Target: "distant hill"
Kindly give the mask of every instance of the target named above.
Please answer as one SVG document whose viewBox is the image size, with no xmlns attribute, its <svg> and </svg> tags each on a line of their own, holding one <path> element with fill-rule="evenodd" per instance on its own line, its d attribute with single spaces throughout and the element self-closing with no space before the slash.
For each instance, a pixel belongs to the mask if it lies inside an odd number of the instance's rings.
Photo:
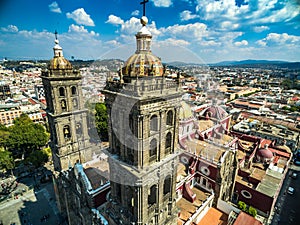
<svg viewBox="0 0 300 225">
<path fill-rule="evenodd" d="M 223 61 L 218 63 L 210 64 L 210 66 L 229 66 L 248 67 L 276 67 L 283 68 L 296 69 L 300 69 L 300 62 L 294 62 L 270 60 L 254 60 L 248 59 L 250 60 L 232 61 Z"/>
</svg>

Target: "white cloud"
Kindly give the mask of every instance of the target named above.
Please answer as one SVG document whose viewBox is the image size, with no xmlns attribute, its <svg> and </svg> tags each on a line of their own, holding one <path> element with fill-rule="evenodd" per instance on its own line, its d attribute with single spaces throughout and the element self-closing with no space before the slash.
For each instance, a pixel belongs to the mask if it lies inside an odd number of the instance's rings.
<svg viewBox="0 0 300 225">
<path fill-rule="evenodd" d="M 162 41 L 157 41 L 155 44 L 158 46 L 162 45 L 167 46 L 187 46 L 191 44 L 188 41 L 180 39 L 169 38 L 167 39 L 166 39 Z"/>
<path fill-rule="evenodd" d="M 1 27 L 1 31 L 14 33 L 17 32 L 18 32 L 18 27 L 14 25 L 9 25 L 6 27 Z"/>
<path fill-rule="evenodd" d="M 256 43 L 261 46 L 269 46 L 276 45 L 280 46 L 289 45 L 293 45 L 300 44 L 300 36 L 290 35 L 286 33 L 278 34 L 280 33 L 270 33 L 266 36 L 267 37 L 257 41 Z"/>
<path fill-rule="evenodd" d="M 138 16 L 140 12 L 138 11 L 140 10 L 136 10 L 132 12 L 131 15 L 134 16 Z"/>
<path fill-rule="evenodd" d="M 181 21 L 185 21 L 197 18 L 200 16 L 191 13 L 191 12 L 192 11 L 186 10 L 180 13 L 180 17 Z"/>
<path fill-rule="evenodd" d="M 233 23 L 230 21 L 223 21 L 225 22 L 221 22 L 220 25 L 220 29 L 223 30 L 234 30 L 238 28 L 239 28 L 239 24 L 235 23 Z"/>
<path fill-rule="evenodd" d="M 202 37 L 207 36 L 207 27 L 205 24 L 197 22 L 198 23 L 193 23 L 185 25 L 178 25 L 178 24 L 164 28 L 159 29 L 164 36 L 168 36 L 168 35 L 174 38 L 190 40 L 196 39 L 201 41 Z"/>
<path fill-rule="evenodd" d="M 121 18 L 114 15 L 109 15 L 108 20 L 105 22 L 108 23 L 116 25 L 120 25 L 124 24 L 124 22 Z"/>
<path fill-rule="evenodd" d="M 173 4 L 172 0 L 152 0 L 154 4 L 154 6 L 159 7 L 169 7 Z"/>
<path fill-rule="evenodd" d="M 238 47 L 245 46 L 249 45 L 248 44 L 248 41 L 244 40 L 243 40 L 239 42 L 235 42 L 234 45 Z"/>
<path fill-rule="evenodd" d="M 62 13 L 62 12 L 59 6 L 58 7 L 58 3 L 55 1 L 53 2 L 49 5 L 48 6 L 51 12 L 58 13 Z"/>
<path fill-rule="evenodd" d="M 271 29 L 267 26 L 256 26 L 252 29 L 257 33 L 258 33 Z"/>
<path fill-rule="evenodd" d="M 68 32 L 77 32 L 84 33 L 88 33 L 88 30 L 83 27 L 85 26 L 80 26 L 72 24 L 69 26 Z"/>
<path fill-rule="evenodd" d="M 68 13 L 66 14 L 67 18 L 73 19 L 77 24 L 82 25 L 91 26 L 95 26 L 94 21 L 89 17 L 91 16 L 87 14 L 83 8 L 78 8 L 80 9 L 77 9 L 71 13 Z"/>
<path fill-rule="evenodd" d="M 290 20 L 294 18 L 300 14 L 299 6 L 295 5 L 295 1 L 275 0 L 245 0 L 244 2 L 248 4 L 237 5 L 235 0 L 207 0 L 205 1 L 201 0 L 197 0 L 196 10 L 200 17 L 205 20 L 213 23 L 213 25 L 217 27 L 220 22 L 224 21 L 230 21 L 233 23 L 239 22 L 242 28 L 245 25 L 253 24 L 259 26 L 263 24 L 266 25 L 272 23 L 281 22 L 285 22 Z"/>
</svg>

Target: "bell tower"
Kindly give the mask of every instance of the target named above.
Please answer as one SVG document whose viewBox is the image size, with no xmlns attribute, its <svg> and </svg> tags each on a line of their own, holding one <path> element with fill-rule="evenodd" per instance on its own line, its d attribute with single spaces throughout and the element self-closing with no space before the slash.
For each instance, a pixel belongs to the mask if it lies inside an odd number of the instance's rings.
<svg viewBox="0 0 300 225">
<path fill-rule="evenodd" d="M 57 33 L 55 33 L 56 39 L 55 38 L 54 56 L 51 60 L 47 70 L 42 72 L 42 81 L 44 86 L 47 104 L 47 113 L 48 121 L 51 137 L 50 147 L 51 147 L 54 165 L 54 169 L 59 172 L 67 170 L 79 161 L 83 162 L 90 157 L 91 153 L 90 149 L 89 138 L 87 127 L 87 110 L 85 109 L 82 95 L 81 82 L 82 78 L 78 70 L 74 70 L 70 62 L 64 58 L 62 49 L 57 38 Z"/>
<path fill-rule="evenodd" d="M 120 81 L 108 81 L 104 91 L 106 98 L 109 119 L 108 123 L 109 129 L 109 161 L 111 192 L 108 201 L 107 213 L 109 218 L 109 223 L 114 225 L 125 224 L 171 225 L 177 224 L 176 191 L 176 183 L 178 152 L 177 146 L 178 138 L 178 121 L 180 101 L 182 93 L 179 83 L 179 78 L 172 80 L 166 79 L 163 66 L 160 59 L 151 53 L 151 44 L 152 36 L 146 26 L 148 20 L 144 15 L 141 19 L 142 28 L 136 35 L 137 51 L 129 58 L 120 72 Z"/>
</svg>

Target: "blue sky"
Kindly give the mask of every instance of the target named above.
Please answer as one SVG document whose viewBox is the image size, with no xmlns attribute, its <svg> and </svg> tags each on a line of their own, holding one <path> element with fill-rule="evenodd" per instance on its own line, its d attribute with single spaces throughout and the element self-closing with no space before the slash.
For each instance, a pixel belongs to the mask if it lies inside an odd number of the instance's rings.
<svg viewBox="0 0 300 225">
<path fill-rule="evenodd" d="M 146 7 L 146 15 L 149 19 L 148 28 L 151 32 L 153 37 L 153 53 L 162 58 L 163 62 L 177 61 L 210 63 L 231 60 L 258 59 L 296 61 L 300 61 L 300 0 L 150 0 Z M 141 27 L 139 20 L 142 14 L 142 7 L 139 0 L 37 0 L 2 0 L 0 7 L 0 59 L 5 57 L 9 59 L 49 59 L 53 57 L 54 31 L 58 31 L 58 37 L 66 58 L 85 59 L 120 58 L 125 60 L 135 51 L 135 35 Z"/>
</svg>

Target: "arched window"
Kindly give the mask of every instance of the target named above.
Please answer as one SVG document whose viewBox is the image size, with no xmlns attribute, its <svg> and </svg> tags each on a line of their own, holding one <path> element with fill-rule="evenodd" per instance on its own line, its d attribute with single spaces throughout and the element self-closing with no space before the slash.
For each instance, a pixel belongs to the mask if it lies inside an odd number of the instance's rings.
<svg viewBox="0 0 300 225">
<path fill-rule="evenodd" d="M 150 206 L 156 203 L 156 197 L 157 199 L 156 193 L 156 189 L 157 189 L 156 185 L 155 185 L 151 186 L 151 187 L 149 191 L 148 198 L 148 205 Z"/>
<path fill-rule="evenodd" d="M 65 95 L 65 91 L 64 87 L 60 87 L 59 90 L 59 95 L 60 97 L 64 97 Z"/>
<path fill-rule="evenodd" d="M 77 94 L 77 90 L 75 86 L 73 86 L 72 85 L 71 90 L 72 95 L 76 95 Z"/>
<path fill-rule="evenodd" d="M 155 138 L 151 140 L 150 145 L 150 155 L 149 153 L 150 162 L 153 161 L 157 160 L 156 159 L 157 151 L 157 141 Z"/>
<path fill-rule="evenodd" d="M 167 176 L 164 181 L 164 185 L 163 192 L 164 195 L 168 194 L 171 190 L 171 177 L 169 176 Z"/>
<path fill-rule="evenodd" d="M 150 119 L 150 130 L 153 131 L 158 131 L 158 117 L 155 115 L 153 115 Z"/>
<path fill-rule="evenodd" d="M 63 131 L 64 137 L 66 141 L 70 140 L 71 136 L 70 128 L 69 125 L 65 125 L 63 128 Z"/>
<path fill-rule="evenodd" d="M 76 126 L 76 133 L 77 135 L 81 135 L 82 133 L 82 128 L 81 123 L 77 123 Z"/>
<path fill-rule="evenodd" d="M 166 124 L 171 126 L 173 123 L 173 111 L 169 110 L 171 111 L 168 111 L 167 115 L 167 119 Z"/>
<path fill-rule="evenodd" d="M 63 98 L 63 100 L 61 100 L 61 107 L 62 111 L 67 111 L 67 107 L 66 102 Z"/>
<path fill-rule="evenodd" d="M 172 143 L 172 136 L 171 132 L 168 132 L 166 136 L 166 148 L 170 148 Z"/>
<path fill-rule="evenodd" d="M 76 109 L 78 108 L 78 102 L 76 98 L 74 98 L 73 101 L 73 108 Z"/>
</svg>

